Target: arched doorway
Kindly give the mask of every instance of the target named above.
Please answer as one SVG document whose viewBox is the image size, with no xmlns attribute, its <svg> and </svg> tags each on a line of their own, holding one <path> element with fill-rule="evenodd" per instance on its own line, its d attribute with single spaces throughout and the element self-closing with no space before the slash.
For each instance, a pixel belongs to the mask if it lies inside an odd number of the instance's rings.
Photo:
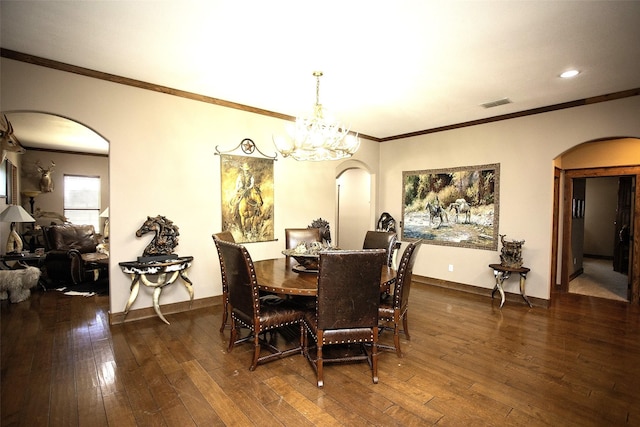
<svg viewBox="0 0 640 427">
<path fill-rule="evenodd" d="M 364 163 L 356 160 L 349 160 L 339 165 L 336 171 L 336 216 L 337 220 L 335 238 L 335 244 L 344 249 L 361 249 L 366 231 L 370 229 L 375 220 L 376 194 L 375 176 Z"/>
<path fill-rule="evenodd" d="M 554 263 L 554 268 L 560 267 L 560 280 L 553 280 L 559 292 L 569 292 L 569 283 L 584 272 L 585 239 L 590 240 L 589 221 L 585 221 L 585 213 L 594 216 L 594 206 L 608 212 L 609 217 L 590 229 L 600 233 L 600 241 L 610 240 L 609 248 L 603 252 L 605 259 L 611 257 L 611 275 L 617 269 L 628 275 L 627 300 L 636 304 L 640 303 L 640 269 L 638 265 L 639 242 L 634 233 L 640 225 L 640 194 L 635 184 L 640 176 L 640 138 L 616 138 L 612 139 L 585 142 L 564 153 L 556 159 L 557 167 L 555 181 L 556 185 L 554 209 L 554 218 L 561 217 L 559 227 L 554 226 L 554 246 L 559 245 L 561 254 L 558 264 Z M 594 191 L 588 193 L 587 188 L 588 183 L 595 184 L 598 179 L 601 184 L 609 185 L 609 193 L 616 191 L 615 195 L 608 194 L 600 200 Z M 622 227 L 628 226 L 629 243 L 625 246 L 620 239 Z M 588 256 L 594 249 L 587 249 Z M 552 278 L 556 279 L 556 274 L 552 271 Z M 604 204 L 616 204 L 608 207 Z M 601 295 L 593 295 L 606 297 L 606 293 Z M 561 232 L 555 231 L 561 227 Z M 554 247 L 554 254 L 558 252 Z"/>
</svg>

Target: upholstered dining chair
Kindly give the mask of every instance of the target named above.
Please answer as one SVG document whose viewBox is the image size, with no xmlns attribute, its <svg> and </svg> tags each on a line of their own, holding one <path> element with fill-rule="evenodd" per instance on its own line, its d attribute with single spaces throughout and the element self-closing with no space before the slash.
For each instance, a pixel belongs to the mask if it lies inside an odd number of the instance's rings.
<svg viewBox="0 0 640 427">
<path fill-rule="evenodd" d="M 222 324 L 220 330 L 221 334 L 224 331 L 225 327 L 230 326 L 228 323 L 228 286 L 225 272 L 222 264 L 222 260 L 220 260 L 221 271 L 222 289 L 222 299 L 223 305 Z M 235 239 L 230 231 L 222 231 L 211 235 L 215 242 L 216 239 L 225 241 L 235 243 Z"/>
<path fill-rule="evenodd" d="M 379 320 L 384 324 L 380 328 L 380 333 L 387 329 L 393 329 L 394 335 L 394 347 L 380 344 L 379 347 L 385 349 L 395 349 L 397 356 L 402 357 L 400 345 L 400 322 L 402 322 L 403 332 L 407 340 L 411 340 L 408 330 L 408 322 L 407 318 L 408 304 L 412 277 L 412 273 L 419 247 L 422 242 L 418 241 L 409 243 L 405 249 L 399 263 L 396 275 L 396 279 L 391 300 L 383 300 L 380 305 L 379 310 Z"/>
<path fill-rule="evenodd" d="M 297 247 L 299 243 L 304 242 L 310 243 L 313 242 L 322 242 L 322 238 L 320 229 L 315 227 L 309 228 L 285 228 L 285 249 L 293 249 Z"/>
<path fill-rule="evenodd" d="M 385 249 L 387 252 L 386 265 L 393 266 L 394 255 L 397 248 L 398 241 L 396 232 L 378 231 L 371 231 L 371 230 L 366 233 L 363 245 L 363 249 Z"/>
<path fill-rule="evenodd" d="M 318 388 L 323 386 L 323 367 L 325 363 L 367 360 L 371 366 L 373 383 L 378 383 L 377 365 L 378 309 L 380 302 L 380 290 L 381 268 L 386 256 L 385 251 L 380 249 L 370 250 L 334 250 L 321 252 L 319 259 L 318 288 L 316 310 L 306 312 L 304 323 L 306 332 L 304 336 L 304 354 L 316 371 Z M 334 358 L 327 358 L 324 351 L 326 346 L 347 344 L 357 345 L 359 353 L 343 355 Z M 309 335 L 315 342 L 316 350 L 314 356 L 309 347 Z M 365 343 L 372 344 L 365 347 Z"/>
<path fill-rule="evenodd" d="M 229 307 L 231 318 L 231 333 L 228 350 L 230 353 L 238 342 L 253 342 L 254 350 L 250 370 L 254 371 L 258 364 L 302 352 L 302 336 L 303 330 L 302 321 L 305 312 L 289 301 L 278 299 L 277 304 L 271 304 L 269 299 L 264 300 L 260 298 L 253 262 L 249 253 L 244 246 L 235 243 L 214 239 L 226 277 L 229 294 Z M 265 338 L 266 332 L 275 332 L 280 328 L 287 327 L 293 325 L 299 326 L 299 338 L 298 345 L 281 351 L 275 344 L 274 334 L 268 343 Z M 240 326 L 249 329 L 249 334 L 243 338 L 238 338 Z M 270 354 L 260 357 L 262 346 L 269 350 Z"/>
</svg>

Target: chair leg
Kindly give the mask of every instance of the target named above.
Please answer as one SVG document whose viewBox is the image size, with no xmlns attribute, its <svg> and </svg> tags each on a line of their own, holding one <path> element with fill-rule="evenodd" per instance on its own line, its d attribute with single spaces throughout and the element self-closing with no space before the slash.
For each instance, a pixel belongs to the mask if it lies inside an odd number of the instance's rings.
<svg viewBox="0 0 640 427">
<path fill-rule="evenodd" d="M 371 359 L 372 357 L 372 379 L 374 384 L 378 383 L 378 354 L 377 349 L 378 351 L 378 327 L 375 327 L 373 331 L 373 341 Z"/>
<path fill-rule="evenodd" d="M 409 310 L 405 311 L 402 317 L 403 325 L 403 329 L 407 340 L 410 340 L 410 337 L 408 329 L 408 311 Z"/>
<path fill-rule="evenodd" d="M 399 319 L 397 319 L 394 323 L 394 344 L 397 356 L 402 357 L 401 349 L 400 345 L 399 326 Z"/>
<path fill-rule="evenodd" d="M 257 367 L 258 361 L 260 354 L 261 346 L 259 336 L 259 334 L 255 333 L 254 334 L 254 352 L 253 359 L 252 363 L 250 367 L 250 371 L 254 371 Z"/>
<path fill-rule="evenodd" d="M 227 323 L 228 317 L 228 295 L 227 293 L 223 293 L 223 309 L 222 320 L 222 324 L 220 328 L 220 333 L 224 333 L 223 332 Z"/>
<path fill-rule="evenodd" d="M 319 330 L 317 336 L 317 358 L 316 362 L 317 378 L 317 387 L 323 387 L 323 357 L 322 350 L 323 334 L 321 330 Z"/>
<path fill-rule="evenodd" d="M 237 326 L 235 322 L 235 320 L 232 315 L 231 324 L 231 328 L 230 339 L 229 343 L 228 352 L 231 352 L 237 339 L 238 331 Z"/>
</svg>

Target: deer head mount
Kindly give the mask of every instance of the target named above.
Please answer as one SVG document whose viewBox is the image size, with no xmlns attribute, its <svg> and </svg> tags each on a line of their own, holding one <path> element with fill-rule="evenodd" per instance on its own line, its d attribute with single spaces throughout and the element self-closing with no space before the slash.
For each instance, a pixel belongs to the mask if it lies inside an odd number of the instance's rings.
<svg viewBox="0 0 640 427">
<path fill-rule="evenodd" d="M 5 114 L 0 115 L 0 142 L 1 156 L 0 163 L 4 161 L 6 157 L 6 152 L 16 152 L 22 154 L 26 152 L 25 148 L 21 145 L 17 138 L 15 137 L 12 125 Z"/>
<path fill-rule="evenodd" d="M 40 191 L 44 193 L 53 192 L 54 188 L 54 183 L 52 178 L 52 174 L 55 166 L 55 162 L 51 160 L 51 165 L 48 169 L 44 169 L 41 165 L 39 160 L 36 163 L 37 169 L 40 174 L 40 182 L 39 180 Z"/>
</svg>

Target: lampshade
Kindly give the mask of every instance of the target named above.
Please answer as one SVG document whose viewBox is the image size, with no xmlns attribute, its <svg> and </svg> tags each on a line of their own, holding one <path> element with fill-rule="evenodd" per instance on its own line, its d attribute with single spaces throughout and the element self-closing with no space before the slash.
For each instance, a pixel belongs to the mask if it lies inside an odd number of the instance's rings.
<svg viewBox="0 0 640 427">
<path fill-rule="evenodd" d="M 109 218 L 109 207 L 107 207 L 104 211 L 100 213 L 99 217 L 105 218 Z"/>
<path fill-rule="evenodd" d="M 9 205 L 0 215 L 0 222 L 35 222 L 35 219 L 20 206 L 18 205 Z"/>
<path fill-rule="evenodd" d="M 6 249 L 6 253 L 21 252 L 23 248 L 22 240 L 15 229 L 14 223 L 21 222 L 35 222 L 35 219 L 30 215 L 19 205 L 9 205 L 0 215 L 0 222 L 11 222 L 11 230 L 7 240 Z"/>
<path fill-rule="evenodd" d="M 319 71 L 312 73 L 316 78 L 316 101 L 312 113 L 306 117 L 298 117 L 295 123 L 287 128 L 288 136 L 274 136 L 273 141 L 277 149 L 283 157 L 292 157 L 297 160 L 317 161 L 334 160 L 350 157 L 358 150 L 360 144 L 357 134 L 351 135 L 348 127 L 330 118 L 319 100 L 319 78 L 324 74 Z"/>
</svg>

